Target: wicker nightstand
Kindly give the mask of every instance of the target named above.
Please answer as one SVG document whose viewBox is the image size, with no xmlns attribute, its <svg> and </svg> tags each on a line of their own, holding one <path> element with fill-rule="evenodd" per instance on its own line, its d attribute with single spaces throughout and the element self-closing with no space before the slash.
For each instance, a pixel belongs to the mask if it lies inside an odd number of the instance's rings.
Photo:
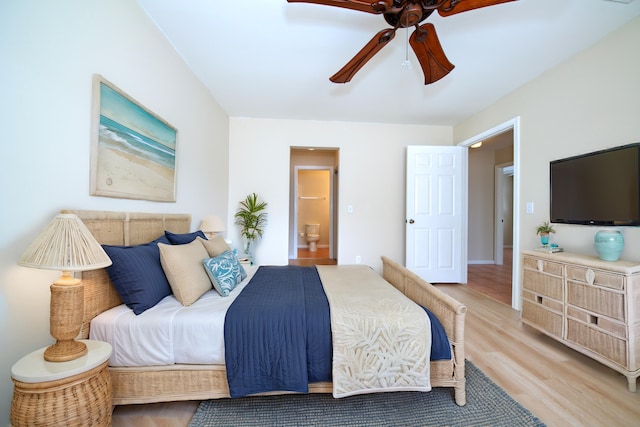
<svg viewBox="0 0 640 427">
<path fill-rule="evenodd" d="M 14 383 L 14 390 L 11 408 L 11 423 L 13 427 L 32 425 L 63 426 L 111 426 L 112 406 L 112 390 L 108 367 L 108 360 L 112 351 L 111 345 L 101 341 L 83 340 L 88 348 L 88 354 L 72 361 L 64 362 L 48 362 L 43 359 L 44 348 L 35 351 L 20 359 L 12 368 L 12 379 Z"/>
</svg>

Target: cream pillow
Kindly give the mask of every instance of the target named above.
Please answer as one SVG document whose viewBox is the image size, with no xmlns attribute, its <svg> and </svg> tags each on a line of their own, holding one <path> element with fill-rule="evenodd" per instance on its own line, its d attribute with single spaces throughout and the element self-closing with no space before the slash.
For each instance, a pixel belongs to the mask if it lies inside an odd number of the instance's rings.
<svg viewBox="0 0 640 427">
<path fill-rule="evenodd" d="M 223 236 L 215 236 L 213 239 L 207 240 L 197 236 L 197 240 L 204 246 L 208 253 L 210 258 L 216 257 L 220 255 L 226 251 L 231 251 L 231 249 L 225 241 Z"/>
<path fill-rule="evenodd" d="M 204 259 L 209 258 L 207 251 L 199 241 L 195 240 L 190 243 L 179 245 L 172 245 L 160 243 L 158 245 L 160 253 L 160 261 L 175 298 L 183 305 L 186 306 L 193 304 L 199 297 L 212 288 L 212 284 L 202 265 Z"/>
</svg>

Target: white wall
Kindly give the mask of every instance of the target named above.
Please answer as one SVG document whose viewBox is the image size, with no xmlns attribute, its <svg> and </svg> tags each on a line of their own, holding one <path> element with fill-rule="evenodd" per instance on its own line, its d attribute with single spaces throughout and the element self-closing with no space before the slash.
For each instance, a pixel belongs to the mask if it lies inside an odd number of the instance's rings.
<svg viewBox="0 0 640 427">
<path fill-rule="evenodd" d="M 481 148 L 477 149 L 469 149 L 468 202 L 468 263 L 473 264 L 491 264 L 494 260 L 494 220 L 495 202 L 494 187 L 495 165 L 495 151 Z"/>
<path fill-rule="evenodd" d="M 282 265 L 288 263 L 289 214 L 289 175 L 290 147 L 310 146 L 339 148 L 340 152 L 338 217 L 339 225 L 338 262 L 342 264 L 355 263 L 356 256 L 361 256 L 362 263 L 381 270 L 380 256 L 385 255 L 404 263 L 405 180 L 406 146 L 411 145 L 451 145 L 452 128 L 439 126 L 414 126 L 359 123 L 230 118 L 230 136 L 229 219 L 233 215 L 240 201 L 253 191 L 268 203 L 269 222 L 262 239 L 256 246 L 257 263 Z M 229 221 L 229 236 L 235 241 L 239 241 L 238 228 Z M 347 205 L 353 205 L 353 213 L 347 213 Z"/>
<path fill-rule="evenodd" d="M 63 208 L 129 211 L 184 212 L 193 214 L 193 227 L 197 227 L 202 216 L 213 213 L 226 219 L 228 199 L 228 118 L 171 47 L 134 0 L 79 0 L 37 1 L 21 0 L 0 2 L 0 51 L 2 59 L 0 71 L 0 116 L 2 163 L 0 170 L 0 191 L 2 203 L 0 229 L 0 426 L 8 425 L 12 387 L 9 368 L 22 356 L 52 342 L 49 332 L 49 285 L 60 273 L 17 267 L 16 261 L 40 230 Z M 92 73 L 99 73 L 178 129 L 177 162 L 177 203 L 162 203 L 89 196 L 89 179 Z"/>
<path fill-rule="evenodd" d="M 505 97 L 490 107 L 454 128 L 454 141 L 462 141 L 520 115 L 521 130 L 520 167 L 520 206 L 515 207 L 520 220 L 520 249 L 532 248 L 539 244 L 535 231 L 537 225 L 549 219 L 549 161 L 573 155 L 640 141 L 640 54 L 640 17 L 595 45 Z M 593 245 L 593 237 L 598 228 L 583 226 L 557 225 L 553 240 L 568 251 L 596 255 Z M 626 243 L 621 259 L 640 261 L 640 227 L 621 227 Z M 525 214 L 526 202 L 534 202 L 535 214 Z"/>
</svg>

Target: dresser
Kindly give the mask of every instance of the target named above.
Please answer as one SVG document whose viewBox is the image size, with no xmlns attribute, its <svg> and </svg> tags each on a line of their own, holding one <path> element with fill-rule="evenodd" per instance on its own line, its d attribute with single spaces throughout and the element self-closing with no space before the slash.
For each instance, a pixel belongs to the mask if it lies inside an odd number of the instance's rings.
<svg viewBox="0 0 640 427">
<path fill-rule="evenodd" d="M 625 261 L 607 262 L 592 256 L 562 252 L 558 253 L 548 253 L 533 251 L 522 251 L 523 269 L 522 321 L 570 347 L 627 376 L 629 391 L 636 392 L 636 380 L 640 373 L 640 263 Z"/>
</svg>

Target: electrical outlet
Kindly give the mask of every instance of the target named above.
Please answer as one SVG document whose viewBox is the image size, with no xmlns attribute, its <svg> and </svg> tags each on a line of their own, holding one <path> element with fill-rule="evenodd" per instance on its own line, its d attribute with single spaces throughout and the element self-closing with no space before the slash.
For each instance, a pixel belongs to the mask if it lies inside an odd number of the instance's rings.
<svg viewBox="0 0 640 427">
<path fill-rule="evenodd" d="M 361 255 L 360 257 L 359 255 L 355 257 L 355 260 L 356 264 L 360 264 L 361 262 Z"/>
</svg>

